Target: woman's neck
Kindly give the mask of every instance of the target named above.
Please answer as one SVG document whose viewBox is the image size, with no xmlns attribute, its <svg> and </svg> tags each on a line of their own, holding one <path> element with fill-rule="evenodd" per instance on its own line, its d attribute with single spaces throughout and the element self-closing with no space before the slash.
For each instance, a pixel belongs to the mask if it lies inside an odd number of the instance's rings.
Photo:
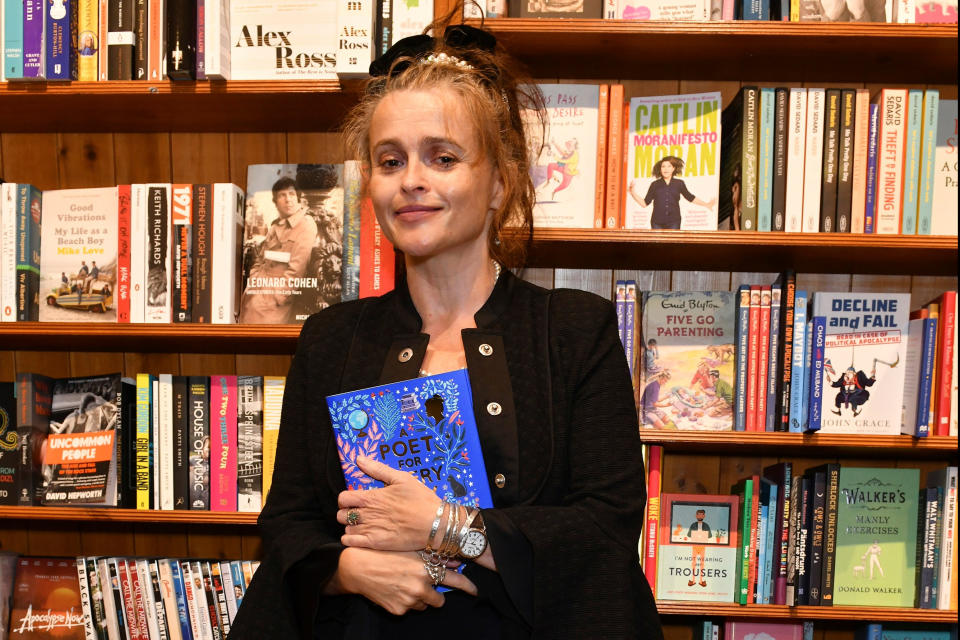
<svg viewBox="0 0 960 640">
<path fill-rule="evenodd" d="M 435 258 L 424 260 L 406 259 L 407 281 L 412 301 L 422 321 L 422 331 L 433 336 L 453 330 L 459 335 L 460 329 L 475 327 L 474 315 L 488 299 L 496 282 L 496 270 L 493 262 L 484 251 L 482 256 L 472 257 L 463 256 L 442 260 Z"/>
</svg>

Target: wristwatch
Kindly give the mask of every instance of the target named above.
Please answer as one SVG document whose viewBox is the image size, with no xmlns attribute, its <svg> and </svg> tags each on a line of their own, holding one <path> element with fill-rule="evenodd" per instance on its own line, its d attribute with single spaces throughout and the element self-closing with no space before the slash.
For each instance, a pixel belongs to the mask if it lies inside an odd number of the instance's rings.
<svg viewBox="0 0 960 640">
<path fill-rule="evenodd" d="M 472 509 L 469 514 L 465 523 L 460 533 L 458 555 L 467 560 L 474 560 L 482 555 L 486 548 L 488 543 L 482 516 L 479 509 Z M 476 521 L 480 524 L 478 526 L 474 525 Z"/>
</svg>

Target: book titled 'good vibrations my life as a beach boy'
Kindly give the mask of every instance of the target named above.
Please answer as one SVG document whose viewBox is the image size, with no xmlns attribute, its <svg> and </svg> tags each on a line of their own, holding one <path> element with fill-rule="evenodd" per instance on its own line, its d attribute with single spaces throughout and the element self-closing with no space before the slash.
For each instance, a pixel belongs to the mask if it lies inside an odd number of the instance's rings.
<svg viewBox="0 0 960 640">
<path fill-rule="evenodd" d="M 356 465 L 357 456 L 371 457 L 395 469 L 411 473 L 443 498 L 465 505 L 482 508 L 493 506 L 472 405 L 471 389 L 466 368 L 445 373 L 329 396 L 327 402 L 348 490 L 362 490 L 383 487 L 383 483 L 364 474 Z"/>
</svg>

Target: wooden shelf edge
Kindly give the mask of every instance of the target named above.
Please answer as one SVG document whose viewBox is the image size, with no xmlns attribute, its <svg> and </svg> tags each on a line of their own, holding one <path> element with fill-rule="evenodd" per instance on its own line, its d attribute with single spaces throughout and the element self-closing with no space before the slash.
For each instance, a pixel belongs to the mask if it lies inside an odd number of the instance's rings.
<svg viewBox="0 0 960 640">
<path fill-rule="evenodd" d="M 670 450 L 696 449 L 702 447 L 749 447 L 777 449 L 788 448 L 813 448 L 821 452 L 825 449 L 841 449 L 854 448 L 872 452 L 888 450 L 907 457 L 916 452 L 925 453 L 957 454 L 958 440 L 956 436 L 932 436 L 924 438 L 916 438 L 907 435 L 866 437 L 856 434 L 792 433 L 725 431 L 670 431 L 642 429 L 641 439 L 647 444 L 661 445 Z"/>
<path fill-rule="evenodd" d="M 662 615 L 677 615 L 791 619 L 800 620 L 818 620 L 891 621 L 939 623 L 957 623 L 957 610 L 930 610 L 911 608 L 832 606 L 804 606 L 790 607 L 782 605 L 748 605 L 744 606 L 732 603 L 694 602 L 682 601 L 657 601 L 657 610 Z"/>
<path fill-rule="evenodd" d="M 335 93 L 356 91 L 359 85 L 355 82 L 329 79 L 325 80 L 252 80 L 170 82 L 122 81 L 15 81 L 0 82 L 0 96 L 46 95 L 63 97 L 70 96 L 142 96 L 146 97 L 164 95 L 236 95 L 308 93 Z"/>
<path fill-rule="evenodd" d="M 78 521 L 114 522 L 121 523 L 155 523 L 213 525 L 240 525 L 245 526 L 256 525 L 258 513 L 218 512 L 192 511 L 187 510 L 167 511 L 87 507 L 34 507 L 4 506 L 0 509 L 0 519 L 7 520 Z"/>
</svg>

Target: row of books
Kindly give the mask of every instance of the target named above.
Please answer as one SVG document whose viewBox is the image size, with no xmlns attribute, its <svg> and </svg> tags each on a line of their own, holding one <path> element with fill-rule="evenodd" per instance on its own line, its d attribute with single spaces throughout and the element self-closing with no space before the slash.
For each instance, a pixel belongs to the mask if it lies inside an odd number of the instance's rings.
<svg viewBox="0 0 960 640">
<path fill-rule="evenodd" d="M 793 622 L 761 622 L 741 620 L 729 620 L 722 622 L 706 619 L 697 621 L 693 627 L 693 640 L 814 640 L 815 625 L 813 621 Z M 901 624 L 894 625 L 875 623 L 866 623 L 859 626 L 854 637 L 858 640 L 951 640 L 956 637 L 956 632 L 945 630 L 910 628 Z"/>
<path fill-rule="evenodd" d="M 247 80 L 332 79 L 367 74 L 370 62 L 398 39 L 420 33 L 433 19 L 433 0 L 333 0 L 305 3 L 294 0 L 62 0 L 0 0 L 0 50 L 3 62 L 0 80 L 96 81 L 101 80 Z"/>
<path fill-rule="evenodd" d="M 957 466 L 930 471 L 921 487 L 919 468 L 865 468 L 829 463 L 795 474 L 792 462 L 780 462 L 740 481 L 731 488 L 732 495 L 661 494 L 662 447 L 651 445 L 648 456 L 648 499 L 646 527 L 640 549 L 645 572 L 658 599 L 815 606 L 880 606 L 957 609 Z"/>
<path fill-rule="evenodd" d="M 574 3 L 545 0 L 477 0 L 464 8 L 464 17 L 479 18 L 519 17 L 524 18 L 596 18 L 634 20 L 754 20 L 844 22 L 957 23 L 957 4 L 950 0 L 938 0 L 931 2 L 912 0 L 891 0 L 869 3 L 826 3 L 815 0 L 699 0 L 692 2 L 673 0 L 586 0 Z"/>
<path fill-rule="evenodd" d="M 642 427 L 659 429 L 812 432 L 876 435 L 951 436 L 957 435 L 957 294 L 950 290 L 912 314 L 909 293 L 811 292 L 796 289 L 794 273 L 786 271 L 773 285 L 742 285 L 737 292 L 637 291 L 634 281 L 618 281 L 615 295 L 621 338 L 635 382 Z"/>
<path fill-rule="evenodd" d="M 624 99 L 623 85 L 540 84 L 550 116 L 545 138 L 536 127 L 530 133 L 541 153 L 532 164 L 532 177 L 538 193 L 533 221 L 540 227 L 712 230 L 723 228 L 762 231 L 957 235 L 956 100 L 939 100 L 939 90 L 884 89 L 872 96 L 867 89 L 777 88 L 744 87 L 724 110 L 720 92 Z"/>
<path fill-rule="evenodd" d="M 0 504 L 27 506 L 55 506 L 76 505 L 165 510 L 193 510 L 258 513 L 270 488 L 286 378 L 278 376 L 193 376 L 137 374 L 136 378 L 121 378 L 121 374 L 57 379 L 31 373 L 18 373 L 16 383 L 0 383 L 0 411 L 5 411 L 10 433 L 4 433 L 5 448 L 0 453 Z"/>
<path fill-rule="evenodd" d="M 137 184 L 112 187 L 41 191 L 29 184 L 5 183 L 0 185 L 0 321 L 28 321 L 152 323 L 301 323 L 312 313 L 340 301 L 384 293 L 393 287 L 393 250 L 380 230 L 368 200 L 359 198 L 360 180 L 357 162 L 341 164 L 296 164 L 250 165 L 247 194 L 234 184 Z"/>
<path fill-rule="evenodd" d="M 4 615 L 0 621 L 0 637 L 45 639 L 106 640 L 225 640 L 260 561 L 90 556 L 64 557 L 19 556 L 4 552 L 0 557 L 0 598 Z"/>
</svg>

